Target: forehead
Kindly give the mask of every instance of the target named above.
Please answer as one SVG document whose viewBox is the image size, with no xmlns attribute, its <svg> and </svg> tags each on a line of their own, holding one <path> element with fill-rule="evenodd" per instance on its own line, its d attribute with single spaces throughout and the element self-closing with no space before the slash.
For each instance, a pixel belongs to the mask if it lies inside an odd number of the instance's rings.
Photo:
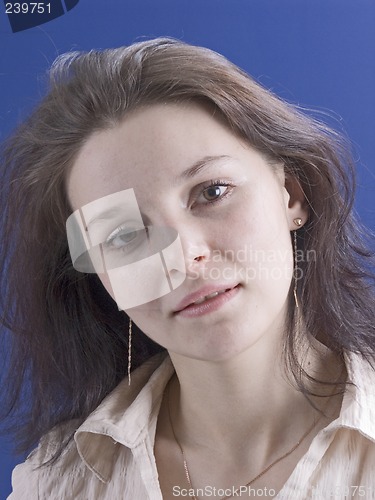
<svg viewBox="0 0 375 500">
<path fill-rule="evenodd" d="M 111 128 L 96 132 L 89 137 L 81 149 L 67 178 L 67 191 L 73 209 L 119 190 L 132 188 L 137 190 L 152 182 L 155 188 L 163 182 L 169 182 L 180 173 L 203 157 L 236 154 L 245 146 L 221 121 L 214 117 L 212 112 L 194 103 L 154 105 L 133 112 L 120 123 Z"/>
<path fill-rule="evenodd" d="M 213 111 L 194 103 L 185 104 L 161 104 L 145 107 L 131 113 L 120 123 L 108 129 L 96 132 L 89 137 L 81 149 L 67 178 L 67 192 L 73 210 L 100 198 L 124 189 L 134 189 L 137 197 L 143 197 L 142 204 L 147 202 L 147 192 L 152 186 L 152 194 L 174 186 L 174 181 L 183 171 L 203 158 L 225 156 L 248 162 L 249 149 L 259 164 L 259 155 L 247 144 L 232 132 L 222 119 L 215 117 Z"/>
</svg>

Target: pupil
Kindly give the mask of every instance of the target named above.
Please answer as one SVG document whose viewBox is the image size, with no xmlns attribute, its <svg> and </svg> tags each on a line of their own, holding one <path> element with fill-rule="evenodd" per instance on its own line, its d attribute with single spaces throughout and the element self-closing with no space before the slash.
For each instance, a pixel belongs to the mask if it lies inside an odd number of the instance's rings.
<svg viewBox="0 0 375 500">
<path fill-rule="evenodd" d="M 219 196 L 220 196 L 220 190 L 219 186 L 212 186 L 207 189 L 206 192 L 205 196 L 207 200 L 213 199 Z"/>
</svg>

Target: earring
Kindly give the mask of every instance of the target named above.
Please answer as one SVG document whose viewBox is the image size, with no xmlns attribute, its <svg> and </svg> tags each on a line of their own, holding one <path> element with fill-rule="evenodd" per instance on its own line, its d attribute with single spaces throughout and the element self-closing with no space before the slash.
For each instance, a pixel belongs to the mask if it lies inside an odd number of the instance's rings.
<svg viewBox="0 0 375 500">
<path fill-rule="evenodd" d="M 294 243 L 294 290 L 293 290 L 296 307 L 298 308 L 299 306 L 297 294 L 297 245 L 297 230 L 293 231 Z M 299 220 L 302 222 L 300 218 Z"/>
<path fill-rule="evenodd" d="M 132 339 L 132 321 L 130 317 L 129 319 L 128 338 L 128 384 L 130 387 L 131 383 L 131 359 Z"/>
<path fill-rule="evenodd" d="M 295 230 L 293 231 L 294 243 L 294 290 L 293 290 L 296 307 L 298 308 L 299 306 L 297 294 L 297 241 L 297 231 Z M 303 226 L 302 225 L 302 218 L 298 217 L 294 219 L 293 220 L 294 224 L 299 227 Z"/>
</svg>

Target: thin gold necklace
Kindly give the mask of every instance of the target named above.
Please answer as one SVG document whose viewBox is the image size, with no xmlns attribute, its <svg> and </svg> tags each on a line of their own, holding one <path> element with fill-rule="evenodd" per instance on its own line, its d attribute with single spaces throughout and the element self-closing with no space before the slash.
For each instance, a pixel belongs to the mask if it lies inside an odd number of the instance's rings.
<svg viewBox="0 0 375 500">
<path fill-rule="evenodd" d="M 273 467 L 278 463 L 291 454 L 296 450 L 305 439 L 312 431 L 321 419 L 322 417 L 321 415 L 318 420 L 314 421 L 314 422 L 291 449 L 275 460 L 270 464 L 256 476 L 243 486 L 248 487 L 265 474 Z M 176 435 L 173 425 L 171 416 L 170 403 L 170 382 L 167 389 L 167 398 L 168 414 L 170 425 L 173 435 L 174 439 L 176 443 L 180 449 L 183 461 L 183 465 L 186 479 L 188 483 L 190 489 L 194 491 L 192 484 L 191 478 L 186 457 L 182 447 Z M 233 493 L 233 495 L 226 496 L 221 498 L 220 500 L 226 500 L 232 498 L 239 492 L 241 487 L 238 487 Z M 194 495 L 192 500 L 198 500 Z"/>
</svg>

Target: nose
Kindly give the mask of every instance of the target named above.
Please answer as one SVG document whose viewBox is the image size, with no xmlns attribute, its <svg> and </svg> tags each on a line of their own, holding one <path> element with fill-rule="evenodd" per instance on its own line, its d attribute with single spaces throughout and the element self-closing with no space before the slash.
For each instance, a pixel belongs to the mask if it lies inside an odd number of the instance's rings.
<svg viewBox="0 0 375 500">
<path fill-rule="evenodd" d="M 194 274 L 194 276 L 202 270 L 211 259 L 211 248 L 203 232 L 197 228 L 189 231 L 185 226 L 179 233 L 181 243 L 185 259 L 187 276 Z"/>
<path fill-rule="evenodd" d="M 182 213 L 175 210 L 173 214 L 172 210 L 162 218 L 162 225 L 168 227 L 173 228 L 176 232 L 178 236 L 178 242 L 181 252 L 181 259 L 183 259 L 186 277 L 192 277 L 196 278 L 202 274 L 207 263 L 212 259 L 213 249 L 213 235 L 210 231 L 209 225 L 203 220 L 198 220 L 190 214 Z M 170 272 L 173 270 L 170 267 Z"/>
</svg>

